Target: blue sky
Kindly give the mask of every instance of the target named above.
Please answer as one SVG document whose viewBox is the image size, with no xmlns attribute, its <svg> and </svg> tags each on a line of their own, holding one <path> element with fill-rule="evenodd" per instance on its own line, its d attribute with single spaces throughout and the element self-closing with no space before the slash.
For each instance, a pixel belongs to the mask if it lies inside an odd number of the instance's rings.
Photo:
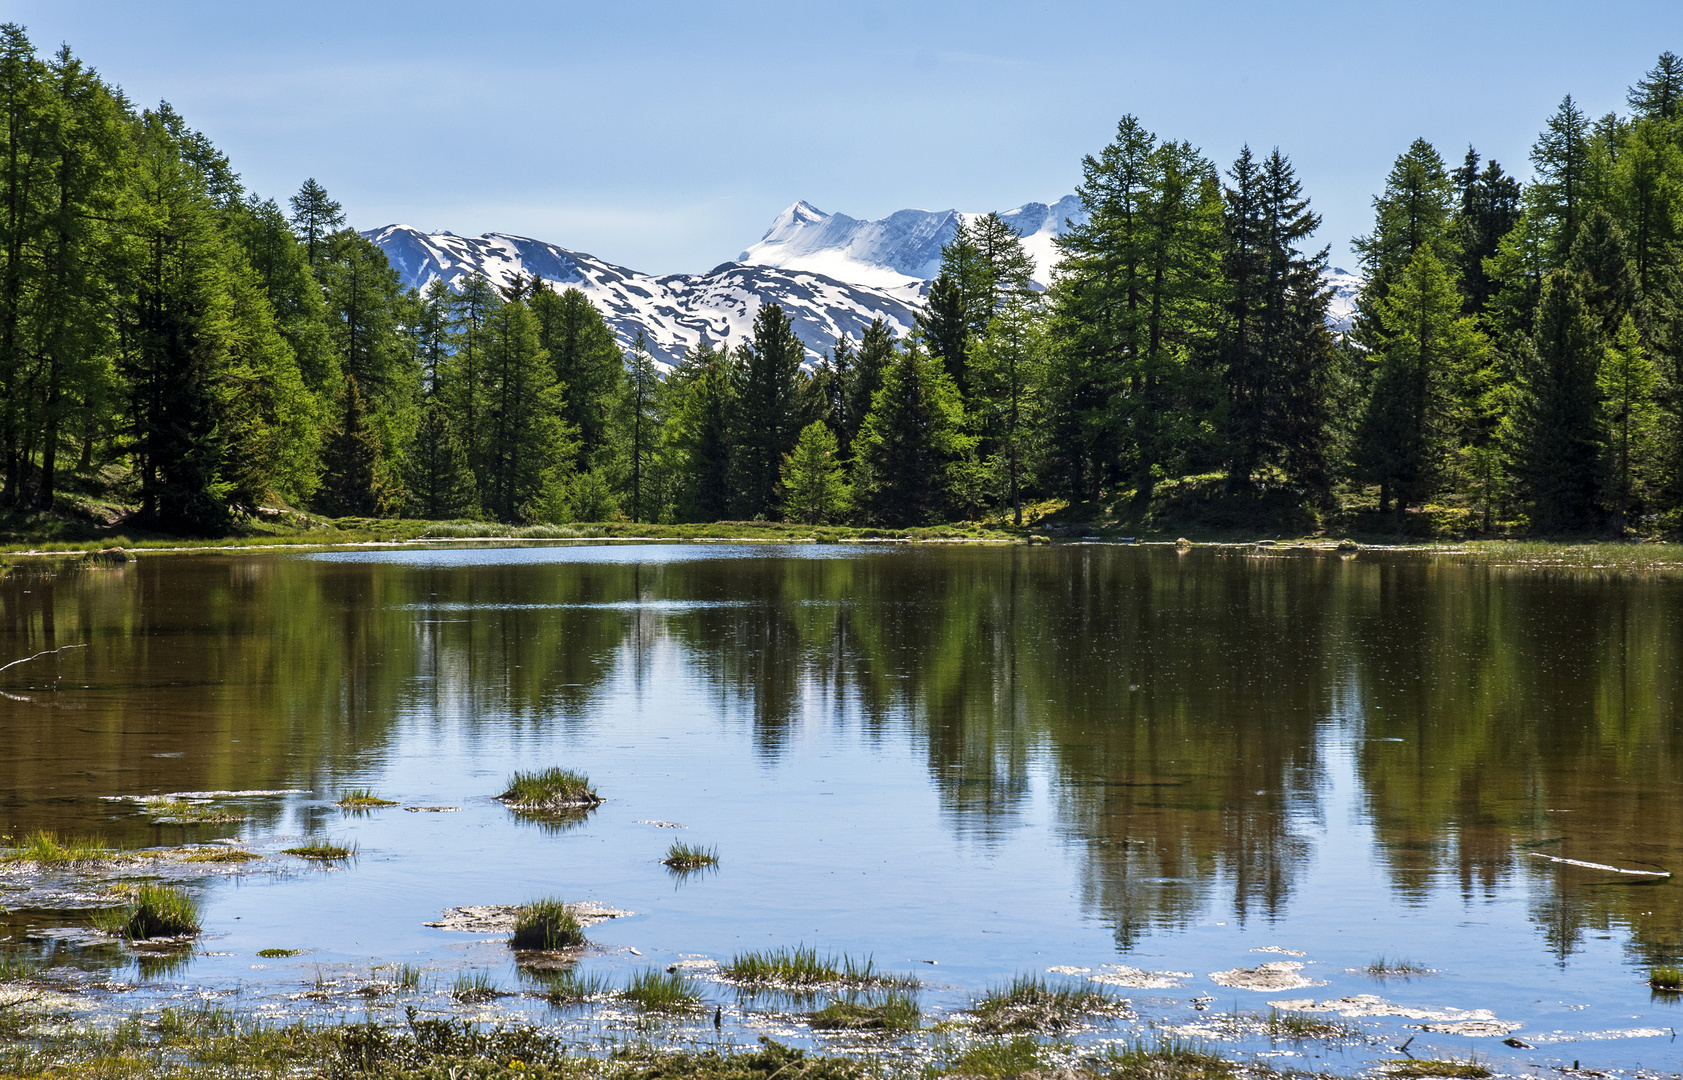
<svg viewBox="0 0 1683 1080">
<path fill-rule="evenodd" d="M 379 3 L 0 0 L 4 18 L 22 23 L 45 52 L 64 42 L 142 104 L 167 99 L 229 155 L 252 189 L 279 198 L 313 175 L 342 203 L 359 229 L 397 222 L 467 234 L 501 231 L 531 235 L 649 272 L 699 271 L 736 256 L 793 200 L 863 218 L 905 208 L 987 210 L 1058 198 L 1079 183 L 1081 155 L 1099 150 L 1130 111 L 1161 136 L 1188 140 L 1225 167 L 1243 143 L 1290 155 L 1325 222 L 1320 238 L 1347 265 L 1349 238 L 1368 229 L 1371 201 L 1390 163 L 1416 135 L 1428 138 L 1455 165 L 1469 142 L 1523 176 L 1536 131 L 1569 91 L 1594 116 L 1623 106 L 1624 90 L 1667 48 L 1683 53 L 1683 2 L 1239 3 L 665 3 Z"/>
</svg>

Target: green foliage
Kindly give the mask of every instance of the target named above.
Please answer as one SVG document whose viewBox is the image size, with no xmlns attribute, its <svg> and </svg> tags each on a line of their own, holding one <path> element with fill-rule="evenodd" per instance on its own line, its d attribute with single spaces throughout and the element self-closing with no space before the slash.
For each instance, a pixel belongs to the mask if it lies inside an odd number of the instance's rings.
<svg viewBox="0 0 1683 1080">
<path fill-rule="evenodd" d="M 1683 967 L 1676 965 L 1657 965 L 1650 969 L 1648 984 L 1656 989 L 1672 991 L 1683 990 Z"/>
<path fill-rule="evenodd" d="M 113 909 L 101 909 L 96 915 L 96 924 L 108 931 L 135 940 L 196 935 L 201 931 L 197 903 L 190 895 L 179 889 L 163 885 L 147 883 L 138 886 L 125 906 Z"/>
<path fill-rule="evenodd" d="M 1597 426 L 1597 382 L 1602 343 L 1596 321 L 1585 303 L 1580 277 L 1556 271 L 1545 281 L 1530 349 L 1523 354 L 1518 393 L 1506 435 L 1513 470 L 1535 508 L 1536 523 L 1546 530 L 1577 529 L 1590 525 L 1596 504 L 1598 463 L 1601 459 L 1600 433 Z"/>
<path fill-rule="evenodd" d="M 646 968 L 634 973 L 627 986 L 618 995 L 642 1012 L 677 1012 L 693 1010 L 701 1006 L 700 988 L 682 974 Z"/>
<path fill-rule="evenodd" d="M 1142 1042 L 1126 1048 L 1111 1047 L 1103 1061 L 1105 1075 L 1113 1080 L 1233 1080 L 1242 1075 L 1233 1064 L 1220 1056 L 1195 1046 L 1173 1041 L 1165 1041 L 1156 1045 L 1148 1045 Z"/>
<path fill-rule="evenodd" d="M 925 524 L 941 519 L 948 507 L 953 467 L 974 444 L 974 437 L 964 432 L 964 415 L 957 389 L 941 368 L 939 361 L 925 356 L 916 338 L 900 349 L 886 372 L 857 440 L 854 484 L 860 506 L 871 522 L 900 526 Z"/>
<path fill-rule="evenodd" d="M 61 838 L 54 831 L 37 829 L 27 834 L 20 846 L 3 849 L 0 859 L 9 862 L 31 862 L 44 866 L 62 866 L 80 863 L 108 860 L 118 854 L 113 849 L 93 838 Z"/>
<path fill-rule="evenodd" d="M 787 988 L 811 987 L 826 984 L 839 984 L 857 988 L 886 987 L 911 989 L 919 985 L 916 979 L 877 971 L 869 958 L 861 963 L 848 956 L 820 957 L 814 948 L 800 947 L 738 952 L 730 963 L 721 967 L 722 974 L 735 981 L 747 985 L 768 985 Z"/>
<path fill-rule="evenodd" d="M 736 411 L 733 421 L 734 464 L 737 477 L 736 515 L 743 520 L 769 517 L 782 504 L 779 477 L 784 456 L 792 451 L 801 429 L 798 384 L 805 349 L 780 305 L 771 302 L 760 307 L 753 325 L 752 341 L 739 346 L 736 355 Z"/>
<path fill-rule="evenodd" d="M 991 1039 L 970 1043 L 961 1053 L 938 1069 L 931 1070 L 933 1075 L 977 1076 L 994 1080 L 1035 1074 L 1045 1062 L 1045 1049 L 1034 1039 L 1025 1035 L 1008 1039 Z"/>
<path fill-rule="evenodd" d="M 357 855 L 358 847 L 354 842 L 349 844 L 339 843 L 328 840 L 316 840 L 304 845 L 283 849 L 283 853 L 314 861 L 328 862 L 349 859 Z"/>
<path fill-rule="evenodd" d="M 505 995 L 488 972 L 474 971 L 458 975 L 451 989 L 451 995 L 456 1001 L 464 1003 L 480 1003 L 496 999 Z"/>
<path fill-rule="evenodd" d="M 540 497 L 546 476 L 560 461 L 571 457 L 568 435 L 560 419 L 560 397 L 546 353 L 541 348 L 537 320 L 524 301 L 517 299 L 497 306 L 486 316 L 483 337 L 482 408 L 479 421 L 484 431 L 479 444 L 478 487 L 485 510 L 505 522 L 528 515 L 528 507 Z"/>
<path fill-rule="evenodd" d="M 1093 1015 L 1117 1014 L 1123 1005 L 1101 989 L 1070 985 L 1052 985 L 1042 978 L 1033 975 L 1016 977 L 1009 983 L 991 990 L 973 1006 L 977 1030 L 983 1034 L 999 1035 L 1023 1032 L 1054 1032 L 1066 1029 Z"/>
<path fill-rule="evenodd" d="M 376 796 L 370 788 L 353 788 L 343 793 L 336 803 L 342 808 L 361 808 L 384 807 L 398 805 L 396 802 Z"/>
<path fill-rule="evenodd" d="M 830 522 L 846 515 L 851 499 L 851 492 L 844 479 L 838 459 L 838 449 L 835 437 L 822 421 L 814 421 L 803 429 L 794 451 L 784 457 L 780 481 L 785 492 L 784 511 L 791 520 L 814 524 Z"/>
<path fill-rule="evenodd" d="M 669 847 L 666 858 L 662 860 L 663 864 L 678 870 L 692 870 L 717 865 L 719 861 L 716 847 L 689 844 L 684 842 L 673 842 Z"/>
<path fill-rule="evenodd" d="M 509 780 L 507 790 L 496 798 L 515 807 L 569 806 L 575 805 L 584 806 L 594 805 L 602 801 L 591 787 L 588 776 L 558 766 L 533 772 L 516 771 Z"/>
<path fill-rule="evenodd" d="M 581 947 L 586 943 L 582 925 L 569 907 L 557 898 L 545 898 L 523 905 L 517 910 L 515 927 L 509 942 L 511 948 L 525 950 L 551 950 Z"/>
<path fill-rule="evenodd" d="M 431 394 L 423 407 L 413 442 L 404 462 L 404 480 L 409 512 L 418 518 L 447 519 L 474 515 L 479 510 L 476 480 L 470 468 L 466 452 L 444 403 L 436 394 Z"/>
<path fill-rule="evenodd" d="M 918 1030 L 921 1025 L 921 1011 L 915 998 L 908 994 L 889 993 L 878 997 L 854 998 L 839 998 L 831 1001 L 822 1009 L 808 1017 L 808 1022 L 812 1028 L 819 1030 L 880 1030 L 901 1033 Z"/>
</svg>

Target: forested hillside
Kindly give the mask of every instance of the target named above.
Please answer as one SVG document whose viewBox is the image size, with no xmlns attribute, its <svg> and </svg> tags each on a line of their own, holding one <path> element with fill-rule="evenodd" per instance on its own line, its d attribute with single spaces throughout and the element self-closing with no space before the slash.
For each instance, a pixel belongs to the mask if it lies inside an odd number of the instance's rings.
<svg viewBox="0 0 1683 1080">
<path fill-rule="evenodd" d="M 1359 525 L 1405 530 L 1663 532 L 1683 521 L 1683 61 L 1668 52 L 1629 89 L 1629 114 L 1590 119 L 1567 97 L 1535 140 L 1527 183 L 1469 147 L 1455 164 L 1423 140 L 1402 149 L 1375 199 L 1373 228 L 1356 241 L 1365 281 L 1350 334 L 1329 330 L 1319 220 L 1285 153 L 1244 150 L 1226 166 L 1125 116 L 1112 143 L 1082 161 L 1081 222 L 1056 239 L 1061 259 L 1047 290 L 1009 222 L 987 214 L 954 235 L 914 332 L 897 338 L 881 320 L 856 339 L 803 343 L 778 305 L 760 307 L 750 339 L 727 351 L 703 340 L 664 374 L 641 340 L 624 349 L 584 293 L 532 278 L 405 290 L 381 250 L 346 226 L 345 211 L 312 179 L 283 203 L 246 191 L 232 163 L 167 104 L 141 109 L 65 49 L 43 57 L 15 24 L 0 28 L 0 498 L 11 515 L 51 512 L 65 491 L 121 504 L 140 528 L 218 535 L 267 508 L 294 507 L 329 516 L 482 517 L 509 522 L 786 520 L 897 525 L 1007 517 L 1061 503 L 1142 527 L 1188 521 L 1237 527 Z"/>
</svg>

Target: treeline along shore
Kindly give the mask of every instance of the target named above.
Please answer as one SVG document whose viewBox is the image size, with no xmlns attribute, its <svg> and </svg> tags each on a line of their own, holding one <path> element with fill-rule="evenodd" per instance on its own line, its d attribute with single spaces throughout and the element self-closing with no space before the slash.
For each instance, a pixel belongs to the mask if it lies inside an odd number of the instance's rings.
<svg viewBox="0 0 1683 1080">
<path fill-rule="evenodd" d="M 1286 154 L 1243 149 L 1227 167 L 1124 116 L 1111 143 L 1081 161 L 1084 222 L 1062 236 L 1051 288 L 1040 289 L 1019 236 L 995 214 L 968 221 L 947 246 L 915 331 L 898 339 L 881 319 L 858 338 L 824 342 L 816 365 L 777 304 L 760 307 L 750 339 L 729 350 L 702 343 L 665 371 L 642 341 L 620 342 L 584 293 L 527 277 L 405 290 L 380 249 L 348 227 L 342 207 L 313 179 L 282 204 L 246 190 L 231 161 L 167 104 L 141 109 L 64 47 L 45 56 L 11 23 L 0 28 L 0 505 L 15 537 L 76 512 L 164 533 L 219 537 L 280 516 L 494 520 L 501 523 L 781 521 L 903 527 L 969 520 L 1020 526 L 1050 512 L 1149 531 L 1188 526 L 1474 535 L 1665 535 L 1683 525 L 1683 60 L 1668 52 L 1628 90 L 1628 114 L 1588 118 L 1568 96 L 1535 140 L 1526 183 L 1469 147 L 1457 166 L 1422 139 L 1404 149 L 1375 197 L 1372 230 L 1354 241 L 1364 280 L 1348 331 L 1328 326 L 1327 249 L 1311 246 L 1320 222 Z"/>
</svg>

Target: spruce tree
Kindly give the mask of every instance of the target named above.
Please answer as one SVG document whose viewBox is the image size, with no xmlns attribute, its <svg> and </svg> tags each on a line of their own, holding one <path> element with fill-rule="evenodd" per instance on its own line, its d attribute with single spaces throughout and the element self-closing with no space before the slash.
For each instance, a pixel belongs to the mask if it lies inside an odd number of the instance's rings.
<svg viewBox="0 0 1683 1080">
<path fill-rule="evenodd" d="M 504 522 L 523 519 L 529 506 L 540 494 L 546 475 L 564 449 L 567 435 L 559 418 L 560 403 L 548 357 L 540 346 L 536 319 L 523 300 L 502 303 L 487 315 L 484 330 L 484 385 L 479 489 L 485 509 Z"/>
<path fill-rule="evenodd" d="M 405 460 L 404 477 L 408 514 L 430 520 L 450 519 L 475 516 L 479 511 L 475 480 L 469 467 L 466 454 L 451 422 L 449 410 L 436 394 L 429 394 L 422 409 L 414 438 Z"/>
<path fill-rule="evenodd" d="M 800 431 L 798 375 L 805 349 L 780 305 L 772 303 L 761 306 L 754 323 L 752 341 L 738 347 L 740 383 L 736 395 L 738 412 L 734 436 L 739 474 L 739 517 L 756 521 L 774 512 L 782 504 L 778 484 L 783 456 L 792 450 Z"/>
<path fill-rule="evenodd" d="M 1023 489 L 1030 477 L 1036 446 L 1034 428 L 1038 415 L 1042 378 L 1037 327 L 1040 311 L 1026 294 L 1008 300 L 994 316 L 985 333 L 972 344 L 971 355 L 975 408 L 983 410 L 982 425 L 992 436 L 992 469 L 1003 482 L 1003 497 L 1012 510 L 1014 524 L 1021 526 Z"/>
<path fill-rule="evenodd" d="M 1675 118 L 1683 108 L 1683 59 L 1668 50 L 1659 56 L 1655 67 L 1633 86 L 1627 94 L 1627 102 L 1638 117 L 1655 120 L 1670 120 Z"/>
<path fill-rule="evenodd" d="M 824 423 L 815 421 L 803 429 L 794 450 L 784 458 L 781 478 L 785 496 L 784 512 L 790 520 L 815 525 L 836 520 L 847 512 L 850 496 L 838 458 L 837 442 L 834 435 Z"/>
<path fill-rule="evenodd" d="M 380 483 L 379 468 L 384 451 L 378 429 L 372 422 L 366 401 L 354 376 L 346 377 L 339 396 L 338 421 L 328 434 L 323 451 L 324 476 L 316 497 L 316 506 L 324 513 L 338 517 L 350 516 L 367 517 L 381 513 L 387 501 Z"/>
<path fill-rule="evenodd" d="M 716 349 L 705 337 L 696 347 L 687 351 L 677 370 L 666 381 L 672 395 L 669 420 L 661 434 L 674 462 L 677 475 L 674 502 L 682 520 L 713 522 L 728 518 L 733 500 L 732 430 L 735 407 L 731 356 Z"/>
<path fill-rule="evenodd" d="M 1547 236 L 1553 265 L 1558 266 L 1564 263 L 1576 238 L 1590 193 L 1590 124 L 1571 96 L 1567 94 L 1532 148 L 1531 159 L 1536 170 L 1537 180 L 1532 189 L 1534 213 Z"/>
<path fill-rule="evenodd" d="M 1635 306 L 1638 298 L 1636 278 L 1623 233 L 1606 209 L 1598 206 L 1588 213 L 1573 246 L 1567 270 L 1579 279 L 1585 303 L 1595 316 L 1603 338 L 1610 340 Z"/>
<path fill-rule="evenodd" d="M 857 354 L 853 361 L 852 377 L 847 386 L 844 427 L 838 434 L 838 442 L 846 448 L 847 459 L 851 461 L 856 455 L 854 446 L 865 419 L 871 409 L 875 394 L 881 388 L 885 371 L 895 354 L 895 339 L 886 322 L 879 316 L 864 331 Z"/>
<path fill-rule="evenodd" d="M 1486 261 L 1497 254 L 1500 242 L 1519 222 L 1521 214 L 1521 187 L 1517 180 L 1505 174 L 1498 162 L 1491 159 L 1480 172 L 1480 156 L 1470 145 L 1463 164 L 1453 175 L 1460 202 L 1451 228 L 1456 243 L 1465 314 L 1478 314 L 1488 307 L 1499 286 L 1486 269 Z"/>
<path fill-rule="evenodd" d="M 1627 525 L 1627 514 L 1646 486 L 1658 438 L 1659 418 L 1654 398 L 1660 384 L 1659 375 L 1643 349 L 1634 321 L 1626 314 L 1610 340 L 1597 372 L 1597 387 L 1602 403 L 1603 443 L 1606 447 L 1605 490 L 1615 531 L 1622 535 Z"/>
<path fill-rule="evenodd" d="M 614 414 L 614 422 L 619 449 L 622 499 L 620 504 L 628 510 L 634 523 L 657 520 L 659 502 L 653 480 L 660 434 L 660 420 L 657 408 L 661 378 L 649 352 L 645 336 L 640 330 L 625 361 L 621 388 Z"/>
<path fill-rule="evenodd" d="M 1549 531 L 1580 529 L 1591 523 L 1595 506 L 1601 447 L 1597 423 L 1599 364 L 1603 343 L 1596 317 L 1585 299 L 1583 278 L 1565 271 L 1554 271 L 1544 282 L 1530 349 L 1522 357 L 1519 388 L 1507 440 L 1513 470 L 1534 508 L 1536 526 Z"/>
<path fill-rule="evenodd" d="M 975 440 L 964 432 L 964 414 L 957 390 L 936 359 L 925 356 L 916 337 L 902 347 L 884 373 L 884 380 L 858 438 L 853 480 L 858 501 L 871 521 L 892 526 L 914 526 L 939 520 L 948 510 L 952 466 L 963 458 Z"/>
<path fill-rule="evenodd" d="M 483 419 L 486 375 L 486 324 L 500 303 L 495 288 L 483 274 L 474 271 L 462 281 L 459 291 L 451 295 L 453 310 L 451 318 L 453 330 L 447 342 L 449 359 L 447 375 L 440 380 L 447 403 L 460 422 L 460 433 L 470 464 L 478 473 L 482 467 Z"/>
<path fill-rule="evenodd" d="M 340 204 L 329 197 L 327 191 L 313 178 L 309 178 L 289 200 L 292 210 L 292 223 L 304 245 L 307 259 L 312 268 L 318 266 L 331 248 L 330 237 L 345 224 L 345 217 Z"/>
<path fill-rule="evenodd" d="M 620 393 L 624 360 L 619 344 L 603 316 L 581 290 L 571 287 L 558 294 L 545 284 L 534 291 L 530 305 L 538 320 L 540 345 L 548 352 L 557 382 L 564 390 L 563 420 L 577 433 L 581 468 L 590 468 L 608 455 L 610 414 Z"/>
<path fill-rule="evenodd" d="M 1381 331 L 1380 313 L 1392 283 L 1422 248 L 1429 248 L 1438 263 L 1453 263 L 1456 254 L 1451 224 L 1454 202 L 1454 185 L 1434 147 L 1424 139 L 1416 139 L 1405 153 L 1398 158 L 1388 175 L 1384 193 L 1374 199 L 1375 226 L 1372 232 L 1351 242 L 1366 278 L 1357 302 L 1354 334 L 1369 350 L 1379 348 Z"/>
</svg>

